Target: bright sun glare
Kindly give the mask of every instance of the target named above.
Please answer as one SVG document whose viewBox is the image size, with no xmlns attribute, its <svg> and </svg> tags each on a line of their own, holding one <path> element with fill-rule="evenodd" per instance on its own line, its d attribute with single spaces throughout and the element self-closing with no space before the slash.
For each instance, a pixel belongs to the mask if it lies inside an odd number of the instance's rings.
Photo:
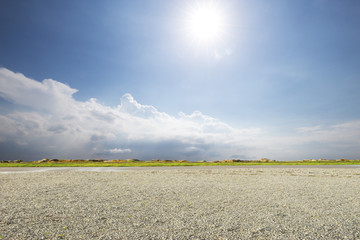
<svg viewBox="0 0 360 240">
<path fill-rule="evenodd" d="M 187 33 L 192 41 L 199 45 L 203 45 L 207 46 L 212 45 L 216 43 L 223 38 L 223 36 L 225 33 L 226 23 L 224 13 L 218 5 L 213 2 L 210 1 L 198 3 L 190 9 L 187 13 L 186 29 Z"/>
</svg>

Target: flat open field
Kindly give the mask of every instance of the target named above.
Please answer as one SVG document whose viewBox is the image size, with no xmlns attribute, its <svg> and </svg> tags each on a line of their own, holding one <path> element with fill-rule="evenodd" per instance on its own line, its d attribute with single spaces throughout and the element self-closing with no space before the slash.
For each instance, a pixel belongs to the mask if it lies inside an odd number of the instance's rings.
<svg viewBox="0 0 360 240">
<path fill-rule="evenodd" d="M 136 170 L 132 168 L 108 168 L 104 169 L 82 168 L 40 169 L 0 169 L 0 183 L 0 239 L 7 239 L 360 239 L 360 167 L 303 167 L 280 166 L 276 167 L 228 167 L 189 167 L 143 168 Z"/>
</svg>

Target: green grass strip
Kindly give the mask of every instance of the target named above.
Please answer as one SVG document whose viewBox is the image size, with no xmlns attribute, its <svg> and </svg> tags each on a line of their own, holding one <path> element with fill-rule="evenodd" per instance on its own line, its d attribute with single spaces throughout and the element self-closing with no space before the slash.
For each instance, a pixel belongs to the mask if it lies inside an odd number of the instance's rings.
<svg viewBox="0 0 360 240">
<path fill-rule="evenodd" d="M 265 162 L 223 162 L 214 163 L 208 162 L 152 162 L 148 161 L 130 162 L 119 163 L 99 162 L 52 162 L 36 163 L 32 162 L 10 163 L 0 163 L 0 167 L 148 167 L 171 166 L 234 166 L 249 166 L 260 165 L 264 166 L 273 165 L 277 166 L 280 165 L 360 165 L 360 160 L 340 161 L 326 160 L 328 161 L 287 161 Z"/>
</svg>

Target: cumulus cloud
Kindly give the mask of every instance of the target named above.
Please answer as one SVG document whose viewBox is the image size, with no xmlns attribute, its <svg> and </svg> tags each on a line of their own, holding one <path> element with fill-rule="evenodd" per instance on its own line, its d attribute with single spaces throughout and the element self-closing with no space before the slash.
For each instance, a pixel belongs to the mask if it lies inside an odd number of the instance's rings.
<svg viewBox="0 0 360 240">
<path fill-rule="evenodd" d="M 78 91 L 62 83 L 51 79 L 46 79 L 41 82 L 34 81 L 26 77 L 20 73 L 15 73 L 5 68 L 1 68 L 0 73 L 0 80 L 1 84 L 0 97 L 4 98 L 4 99 L 17 104 L 30 107 L 39 110 L 44 110 L 51 111 L 56 109 L 56 111 L 65 110 L 63 106 L 73 104 L 74 100 L 71 96 Z"/>
<path fill-rule="evenodd" d="M 155 107 L 138 103 L 130 94 L 123 95 L 118 106 L 110 107 L 100 103 L 94 98 L 84 101 L 77 101 L 72 96 L 77 90 L 55 80 L 47 79 L 41 82 L 28 78 L 21 74 L 2 68 L 0 72 L 0 85 L 5 86 L 0 89 L 0 97 L 12 104 L 10 111 L 0 113 L 0 148 L 3 158 L 22 158 L 31 160 L 45 157 L 68 158 L 78 158 L 107 157 L 130 158 L 150 159 L 157 158 L 187 159 L 191 160 L 221 158 L 228 158 L 232 155 L 240 152 L 244 155 L 249 149 L 254 148 L 254 137 L 260 134 L 261 129 L 235 129 L 217 119 L 205 115 L 198 111 L 189 114 L 181 113 L 177 116 L 172 116 L 166 113 L 158 111 Z M 8 146 L 11 146 L 11 151 L 7 150 Z"/>
<path fill-rule="evenodd" d="M 73 98 L 73 94 L 78 91 L 69 86 L 51 79 L 47 79 L 40 82 L 29 78 L 19 73 L 15 73 L 5 68 L 0 68 L 0 98 L 4 99 L 11 106 L 0 110 L 0 150 L 1 158 L 10 159 L 21 158 L 25 160 L 34 160 L 44 158 L 136 158 L 146 160 L 155 158 L 199 160 L 204 159 L 209 160 L 234 158 L 255 159 L 262 157 L 267 157 L 279 160 L 299 159 L 316 156 L 319 154 L 343 157 L 359 155 L 360 135 L 360 121 L 348 122 L 326 127 L 320 125 L 297 128 L 293 134 L 282 136 L 265 131 L 259 128 L 247 128 L 241 129 L 235 128 L 215 118 L 203 114 L 198 110 L 190 114 L 180 113 L 176 117 L 159 111 L 153 106 L 140 104 L 129 94 L 122 95 L 119 106 L 112 107 L 99 103 L 97 99 L 92 98 L 87 101 L 79 101 Z"/>
</svg>

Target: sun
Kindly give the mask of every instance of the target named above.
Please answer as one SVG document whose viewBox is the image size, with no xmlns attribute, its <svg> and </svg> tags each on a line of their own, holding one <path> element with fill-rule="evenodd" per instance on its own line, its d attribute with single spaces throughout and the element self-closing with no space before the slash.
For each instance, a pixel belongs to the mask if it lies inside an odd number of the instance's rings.
<svg viewBox="0 0 360 240">
<path fill-rule="evenodd" d="M 221 40 L 226 32 L 226 20 L 224 12 L 215 2 L 208 1 L 204 2 L 198 2 L 192 7 L 189 10 L 186 14 L 187 15 L 186 26 L 186 31 L 189 38 L 194 42 L 199 45 L 209 46 L 215 44 Z"/>
</svg>

